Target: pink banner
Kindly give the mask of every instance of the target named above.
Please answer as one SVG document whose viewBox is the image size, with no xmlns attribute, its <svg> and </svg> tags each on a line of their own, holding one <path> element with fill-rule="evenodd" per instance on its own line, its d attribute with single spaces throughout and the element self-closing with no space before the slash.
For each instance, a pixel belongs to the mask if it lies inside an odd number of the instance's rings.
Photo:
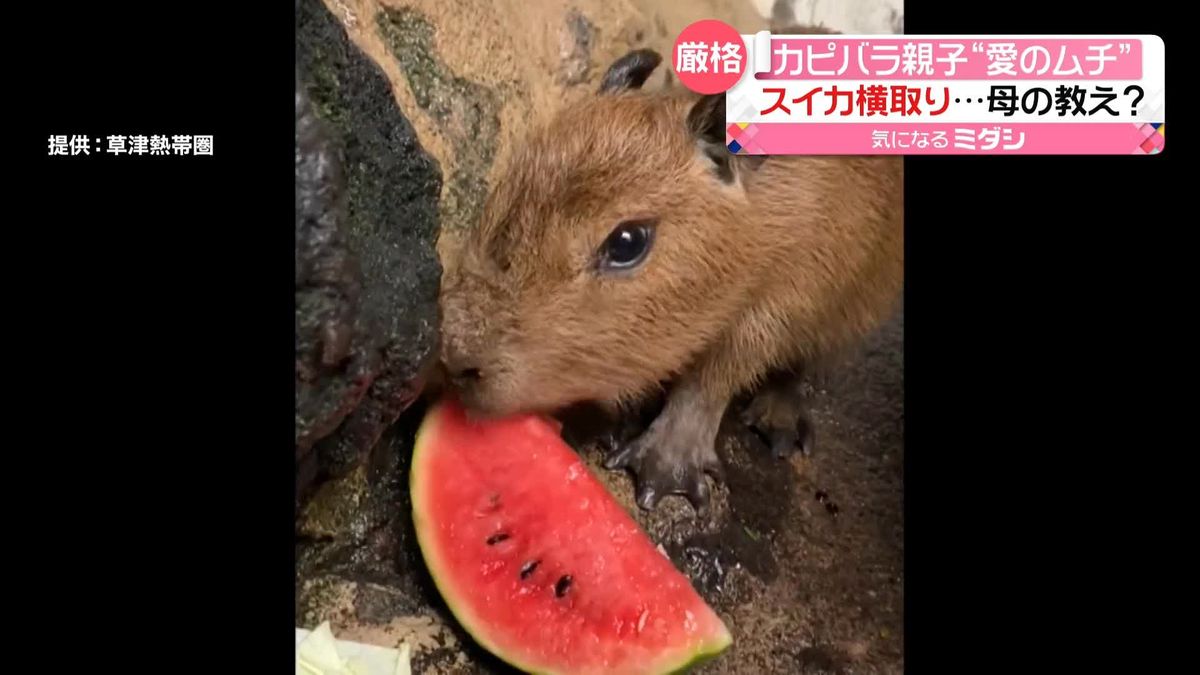
<svg viewBox="0 0 1200 675">
<path fill-rule="evenodd" d="M 1033 123 L 1005 125 L 989 124 L 873 124 L 823 123 L 801 124 L 772 123 L 734 124 L 727 129 L 727 146 L 735 154 L 778 155 L 870 155 L 973 154 L 1064 155 L 1158 154 L 1166 144 L 1162 124 L 1119 123 L 1075 124 Z"/>
</svg>

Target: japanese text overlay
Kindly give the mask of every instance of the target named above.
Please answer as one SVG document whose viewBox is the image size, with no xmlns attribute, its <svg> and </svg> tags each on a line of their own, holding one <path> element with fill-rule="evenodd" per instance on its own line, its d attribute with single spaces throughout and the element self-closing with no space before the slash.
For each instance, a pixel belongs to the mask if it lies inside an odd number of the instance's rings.
<svg viewBox="0 0 1200 675">
<path fill-rule="evenodd" d="M 718 75 L 727 82 L 729 68 L 740 68 L 740 77 L 726 92 L 726 144 L 732 153 L 757 155 L 1002 154 L 1051 155 L 1152 155 L 1165 147 L 1165 45 L 1158 36 L 911 36 L 775 35 L 765 32 L 740 36 L 741 44 L 708 44 L 699 40 L 677 42 L 673 63 L 682 84 L 695 91 L 710 93 L 696 86 Z"/>
</svg>

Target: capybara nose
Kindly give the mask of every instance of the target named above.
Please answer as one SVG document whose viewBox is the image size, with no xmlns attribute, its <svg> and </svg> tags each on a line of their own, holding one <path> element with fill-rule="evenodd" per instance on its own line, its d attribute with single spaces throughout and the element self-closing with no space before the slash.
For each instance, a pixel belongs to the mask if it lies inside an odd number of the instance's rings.
<svg viewBox="0 0 1200 675">
<path fill-rule="evenodd" d="M 451 381 L 457 388 L 462 389 L 468 388 L 480 380 L 482 376 L 480 369 L 473 367 L 466 367 L 468 368 L 451 369 L 450 372 Z"/>
<path fill-rule="evenodd" d="M 457 340 L 446 340 L 443 345 L 442 361 L 451 384 L 459 389 L 465 389 L 471 387 L 481 379 L 482 372 L 473 356 L 459 344 Z"/>
</svg>

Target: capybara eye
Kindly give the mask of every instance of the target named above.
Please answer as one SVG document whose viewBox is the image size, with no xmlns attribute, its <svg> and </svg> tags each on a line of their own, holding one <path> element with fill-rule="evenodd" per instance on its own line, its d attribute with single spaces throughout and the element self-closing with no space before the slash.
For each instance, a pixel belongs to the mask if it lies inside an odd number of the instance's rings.
<svg viewBox="0 0 1200 675">
<path fill-rule="evenodd" d="M 653 222 L 642 220 L 622 222 L 608 237 L 600 250 L 600 265 L 602 269 L 621 271 L 632 269 L 644 261 L 653 241 Z"/>
</svg>

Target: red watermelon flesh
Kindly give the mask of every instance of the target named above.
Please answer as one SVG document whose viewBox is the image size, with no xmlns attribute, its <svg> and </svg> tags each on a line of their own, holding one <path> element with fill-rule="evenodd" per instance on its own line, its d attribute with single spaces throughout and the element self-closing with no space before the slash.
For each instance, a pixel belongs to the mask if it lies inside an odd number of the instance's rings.
<svg viewBox="0 0 1200 675">
<path fill-rule="evenodd" d="M 726 626 L 590 472 L 549 421 L 533 414 L 478 422 L 469 420 L 456 402 L 447 399 L 430 409 L 418 435 L 410 474 L 414 519 L 421 551 L 440 592 L 463 627 L 485 648 L 524 672 L 582 675 L 607 672 L 628 675 L 672 672 L 721 653 L 732 641 Z"/>
</svg>

